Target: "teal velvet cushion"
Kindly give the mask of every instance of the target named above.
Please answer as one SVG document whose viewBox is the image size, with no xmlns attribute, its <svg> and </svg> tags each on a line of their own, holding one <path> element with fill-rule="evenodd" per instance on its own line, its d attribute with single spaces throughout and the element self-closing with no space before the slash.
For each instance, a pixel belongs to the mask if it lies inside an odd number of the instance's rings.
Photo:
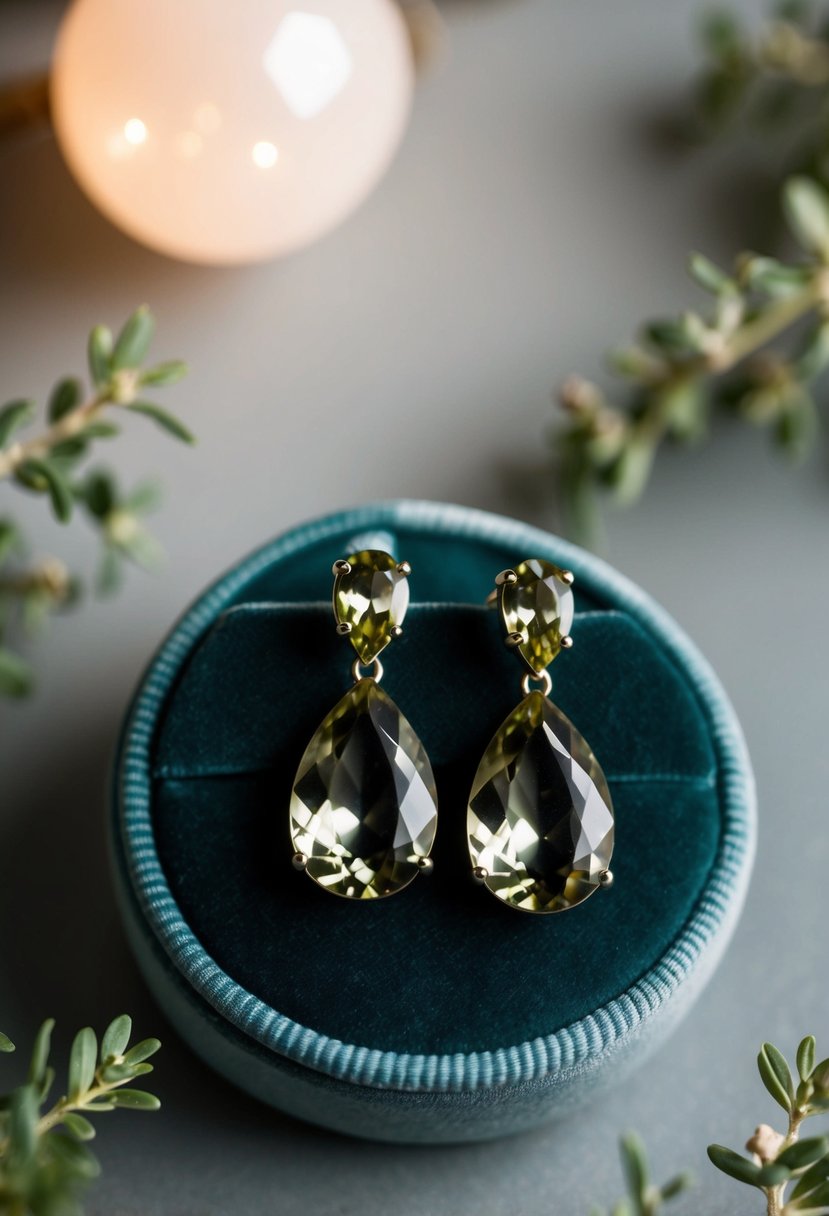
<svg viewBox="0 0 829 1216">
<path fill-rule="evenodd" d="M 593 558 L 512 521 L 430 504 L 390 504 L 311 524 L 256 555 L 205 595 L 169 638 L 145 680 L 125 735 L 117 802 L 117 863 L 131 935 L 150 979 L 184 1015 L 198 1046 L 211 1023 L 245 1060 L 224 1070 L 253 1091 L 310 1119 L 363 1134 L 408 1139 L 453 1139 L 513 1129 L 554 1113 L 574 1065 L 587 1072 L 649 1021 L 671 1023 L 707 951 L 714 960 L 737 913 L 750 862 L 753 834 L 751 779 L 738 728 L 714 678 L 684 638 L 642 595 Z M 465 840 L 466 798 L 479 757 L 498 725 L 520 698 L 520 664 L 504 647 L 497 614 L 481 607 L 498 570 L 528 555 L 556 558 L 576 570 L 575 647 L 553 664 L 553 698 L 590 742 L 608 778 L 616 813 L 615 886 L 565 914 L 533 917 L 506 908 L 470 880 Z M 294 771 L 312 732 L 350 683 L 351 647 L 334 634 L 329 595 L 331 562 L 366 541 L 366 534 L 412 564 L 412 604 L 402 638 L 384 655 L 384 686 L 421 736 L 435 768 L 440 813 L 434 872 L 391 899 L 364 903 L 335 899 L 292 868 L 287 809 Z M 283 1091 L 299 1067 L 305 1089 L 319 1078 L 319 1108 Z M 367 1095 L 370 1086 L 401 1098 L 396 1115 Z M 450 1090 L 475 1099 L 440 1112 Z M 502 1115 L 477 1118 L 489 1098 Z M 268 1070 L 283 1074 L 269 1087 Z"/>
</svg>

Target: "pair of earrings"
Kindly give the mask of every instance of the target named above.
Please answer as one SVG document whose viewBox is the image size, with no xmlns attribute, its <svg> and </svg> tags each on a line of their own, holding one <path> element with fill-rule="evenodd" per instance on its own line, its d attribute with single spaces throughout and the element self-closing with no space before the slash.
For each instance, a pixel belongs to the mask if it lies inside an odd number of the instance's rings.
<svg viewBox="0 0 829 1216">
<path fill-rule="evenodd" d="M 497 603 L 509 645 L 524 664 L 523 697 L 487 746 L 473 780 L 467 811 L 467 835 L 473 877 L 509 907 L 536 913 L 558 912 L 579 904 L 598 887 L 610 886 L 614 827 L 612 803 L 605 777 L 587 742 L 548 697 L 553 684 L 547 668 L 560 651 L 573 645 L 569 634 L 574 612 L 571 573 L 540 559 L 529 559 L 498 575 L 491 599 Z M 333 603 L 337 632 L 349 638 L 357 655 L 352 668 L 355 684 L 327 715 L 304 752 L 293 787 L 289 817 L 295 865 L 332 894 L 357 900 L 383 898 L 404 889 L 419 872 L 432 870 L 431 852 L 437 828 L 437 794 L 433 772 L 422 743 L 406 718 L 379 684 L 384 670 L 378 656 L 399 635 L 409 602 L 409 565 L 382 551 L 366 550 L 334 563 Z"/>
</svg>

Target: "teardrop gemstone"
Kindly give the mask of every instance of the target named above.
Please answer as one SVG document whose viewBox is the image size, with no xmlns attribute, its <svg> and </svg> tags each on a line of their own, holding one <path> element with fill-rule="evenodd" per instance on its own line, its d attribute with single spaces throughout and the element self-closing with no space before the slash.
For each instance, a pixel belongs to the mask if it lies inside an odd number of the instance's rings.
<svg viewBox="0 0 829 1216">
<path fill-rule="evenodd" d="M 492 893 L 512 907 L 533 912 L 556 912 L 578 905 L 598 887 L 611 859 L 614 836 L 614 815 L 606 779 L 589 746 L 567 717 L 539 691 L 534 690 L 515 708 L 496 733 L 485 752 L 473 782 L 467 817 L 468 843 L 473 866 L 485 872 L 482 880 Z"/>
<path fill-rule="evenodd" d="M 351 555 L 346 559 L 350 570 L 337 576 L 334 588 L 334 609 L 338 624 L 350 626 L 349 638 L 363 664 L 367 664 L 373 661 L 393 638 L 395 628 L 401 626 L 409 604 L 409 589 L 406 575 L 392 556 L 380 550 L 367 550 Z"/>
<path fill-rule="evenodd" d="M 437 794 L 432 769 L 422 743 L 394 702 L 372 678 L 356 683 L 331 710 L 313 736 L 301 760 L 293 788 L 290 809 L 291 835 L 295 851 L 307 857 L 306 872 L 329 892 L 354 899 L 374 899 L 391 895 L 411 882 L 419 870 L 419 860 L 429 855 L 437 827 Z"/>
<path fill-rule="evenodd" d="M 541 559 L 528 559 L 515 566 L 516 581 L 502 585 L 500 603 L 503 622 L 508 633 L 520 635 L 523 640 L 516 648 L 533 671 L 539 673 L 545 670 L 561 650 L 561 639 L 570 633 L 575 609 L 570 583 L 565 580 L 565 572 L 551 563 Z"/>
</svg>

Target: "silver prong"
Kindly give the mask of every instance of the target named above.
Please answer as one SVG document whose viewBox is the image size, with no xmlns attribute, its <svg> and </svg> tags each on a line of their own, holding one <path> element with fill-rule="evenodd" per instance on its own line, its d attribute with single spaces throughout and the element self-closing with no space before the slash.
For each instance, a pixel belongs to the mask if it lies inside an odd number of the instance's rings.
<svg viewBox="0 0 829 1216">
<path fill-rule="evenodd" d="M 506 635 L 505 640 L 506 645 L 511 648 L 519 646 L 524 642 L 524 638 L 522 634 L 517 632 L 513 632 Z"/>
<path fill-rule="evenodd" d="M 411 573 L 411 566 L 408 561 L 404 560 L 397 564 L 397 572 L 405 576 L 409 576 Z"/>
<path fill-rule="evenodd" d="M 512 569 L 506 569 L 498 574 L 495 580 L 496 586 L 507 585 L 516 583 L 518 579 L 517 573 Z"/>
<path fill-rule="evenodd" d="M 614 881 L 614 875 L 610 869 L 606 869 L 599 874 L 599 885 L 604 888 L 608 888 L 612 886 Z"/>
<path fill-rule="evenodd" d="M 422 856 L 417 859 L 418 870 L 426 874 L 432 874 L 434 867 L 434 862 L 430 857 Z"/>
<path fill-rule="evenodd" d="M 351 571 L 351 565 L 346 559 L 339 559 L 333 563 L 332 572 L 335 576 L 339 576 L 347 574 Z"/>
<path fill-rule="evenodd" d="M 347 622 L 341 622 L 336 625 L 336 632 L 341 636 L 348 636 L 352 631 L 352 625 Z"/>
<path fill-rule="evenodd" d="M 396 639 L 401 637 L 403 634 L 403 629 L 398 625 L 396 625 L 391 628 L 390 632 L 392 637 Z"/>
<path fill-rule="evenodd" d="M 295 869 L 299 871 L 305 870 L 308 862 L 308 858 L 305 854 L 298 852 L 292 857 L 292 864 Z"/>
<path fill-rule="evenodd" d="M 573 638 L 569 635 L 563 635 L 560 639 L 560 647 L 563 649 L 571 649 L 574 644 Z"/>
<path fill-rule="evenodd" d="M 574 582 L 575 577 L 572 571 L 568 570 L 561 570 L 561 578 L 568 586 L 572 586 Z"/>
<path fill-rule="evenodd" d="M 489 872 L 484 867 L 478 866 L 473 868 L 472 875 L 474 881 L 479 884 L 483 884 L 489 876 Z"/>
</svg>

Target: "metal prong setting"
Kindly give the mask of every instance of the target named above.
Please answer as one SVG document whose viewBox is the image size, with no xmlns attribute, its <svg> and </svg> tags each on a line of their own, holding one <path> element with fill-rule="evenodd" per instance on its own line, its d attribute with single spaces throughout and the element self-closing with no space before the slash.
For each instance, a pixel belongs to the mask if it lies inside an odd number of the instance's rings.
<svg viewBox="0 0 829 1216">
<path fill-rule="evenodd" d="M 341 622 L 336 625 L 336 632 L 341 636 L 348 636 L 352 631 L 352 625 L 347 622 Z"/>
<path fill-rule="evenodd" d="M 347 574 L 351 571 L 351 565 L 346 559 L 339 559 L 333 563 L 332 572 L 335 576 L 339 576 Z"/>
<path fill-rule="evenodd" d="M 489 872 L 484 867 L 478 866 L 473 868 L 472 873 L 472 877 L 475 882 L 479 884 L 483 884 L 489 876 Z"/>
<path fill-rule="evenodd" d="M 614 881 L 614 875 L 610 869 L 606 869 L 599 874 L 599 885 L 604 888 L 608 888 L 612 886 Z"/>
<path fill-rule="evenodd" d="M 419 870 L 425 874 L 431 874 L 434 869 L 434 862 L 430 857 L 424 856 L 420 856 L 417 860 L 417 866 Z"/>
<path fill-rule="evenodd" d="M 411 566 L 409 562 L 404 560 L 398 563 L 396 568 L 399 573 L 407 577 L 411 574 Z"/>
<path fill-rule="evenodd" d="M 574 643 L 573 638 L 569 635 L 563 635 L 560 639 L 560 647 L 563 649 L 571 649 Z"/>
<path fill-rule="evenodd" d="M 513 584 L 518 581 L 518 576 L 515 570 L 510 568 L 499 573 L 496 577 L 495 581 L 496 587 Z"/>
<path fill-rule="evenodd" d="M 574 582 L 575 577 L 572 571 L 568 570 L 561 570 L 561 578 L 568 586 L 572 586 Z"/>
<path fill-rule="evenodd" d="M 308 859 L 306 855 L 302 853 L 296 853 L 292 859 L 292 866 L 298 871 L 302 871 L 306 869 L 308 863 Z"/>
<path fill-rule="evenodd" d="M 391 628 L 390 632 L 392 638 L 396 639 L 400 638 L 403 634 L 403 629 L 398 625 L 396 625 Z"/>
<path fill-rule="evenodd" d="M 525 640 L 523 634 L 516 632 L 506 634 L 505 643 L 508 647 L 513 648 L 522 644 Z"/>
</svg>

